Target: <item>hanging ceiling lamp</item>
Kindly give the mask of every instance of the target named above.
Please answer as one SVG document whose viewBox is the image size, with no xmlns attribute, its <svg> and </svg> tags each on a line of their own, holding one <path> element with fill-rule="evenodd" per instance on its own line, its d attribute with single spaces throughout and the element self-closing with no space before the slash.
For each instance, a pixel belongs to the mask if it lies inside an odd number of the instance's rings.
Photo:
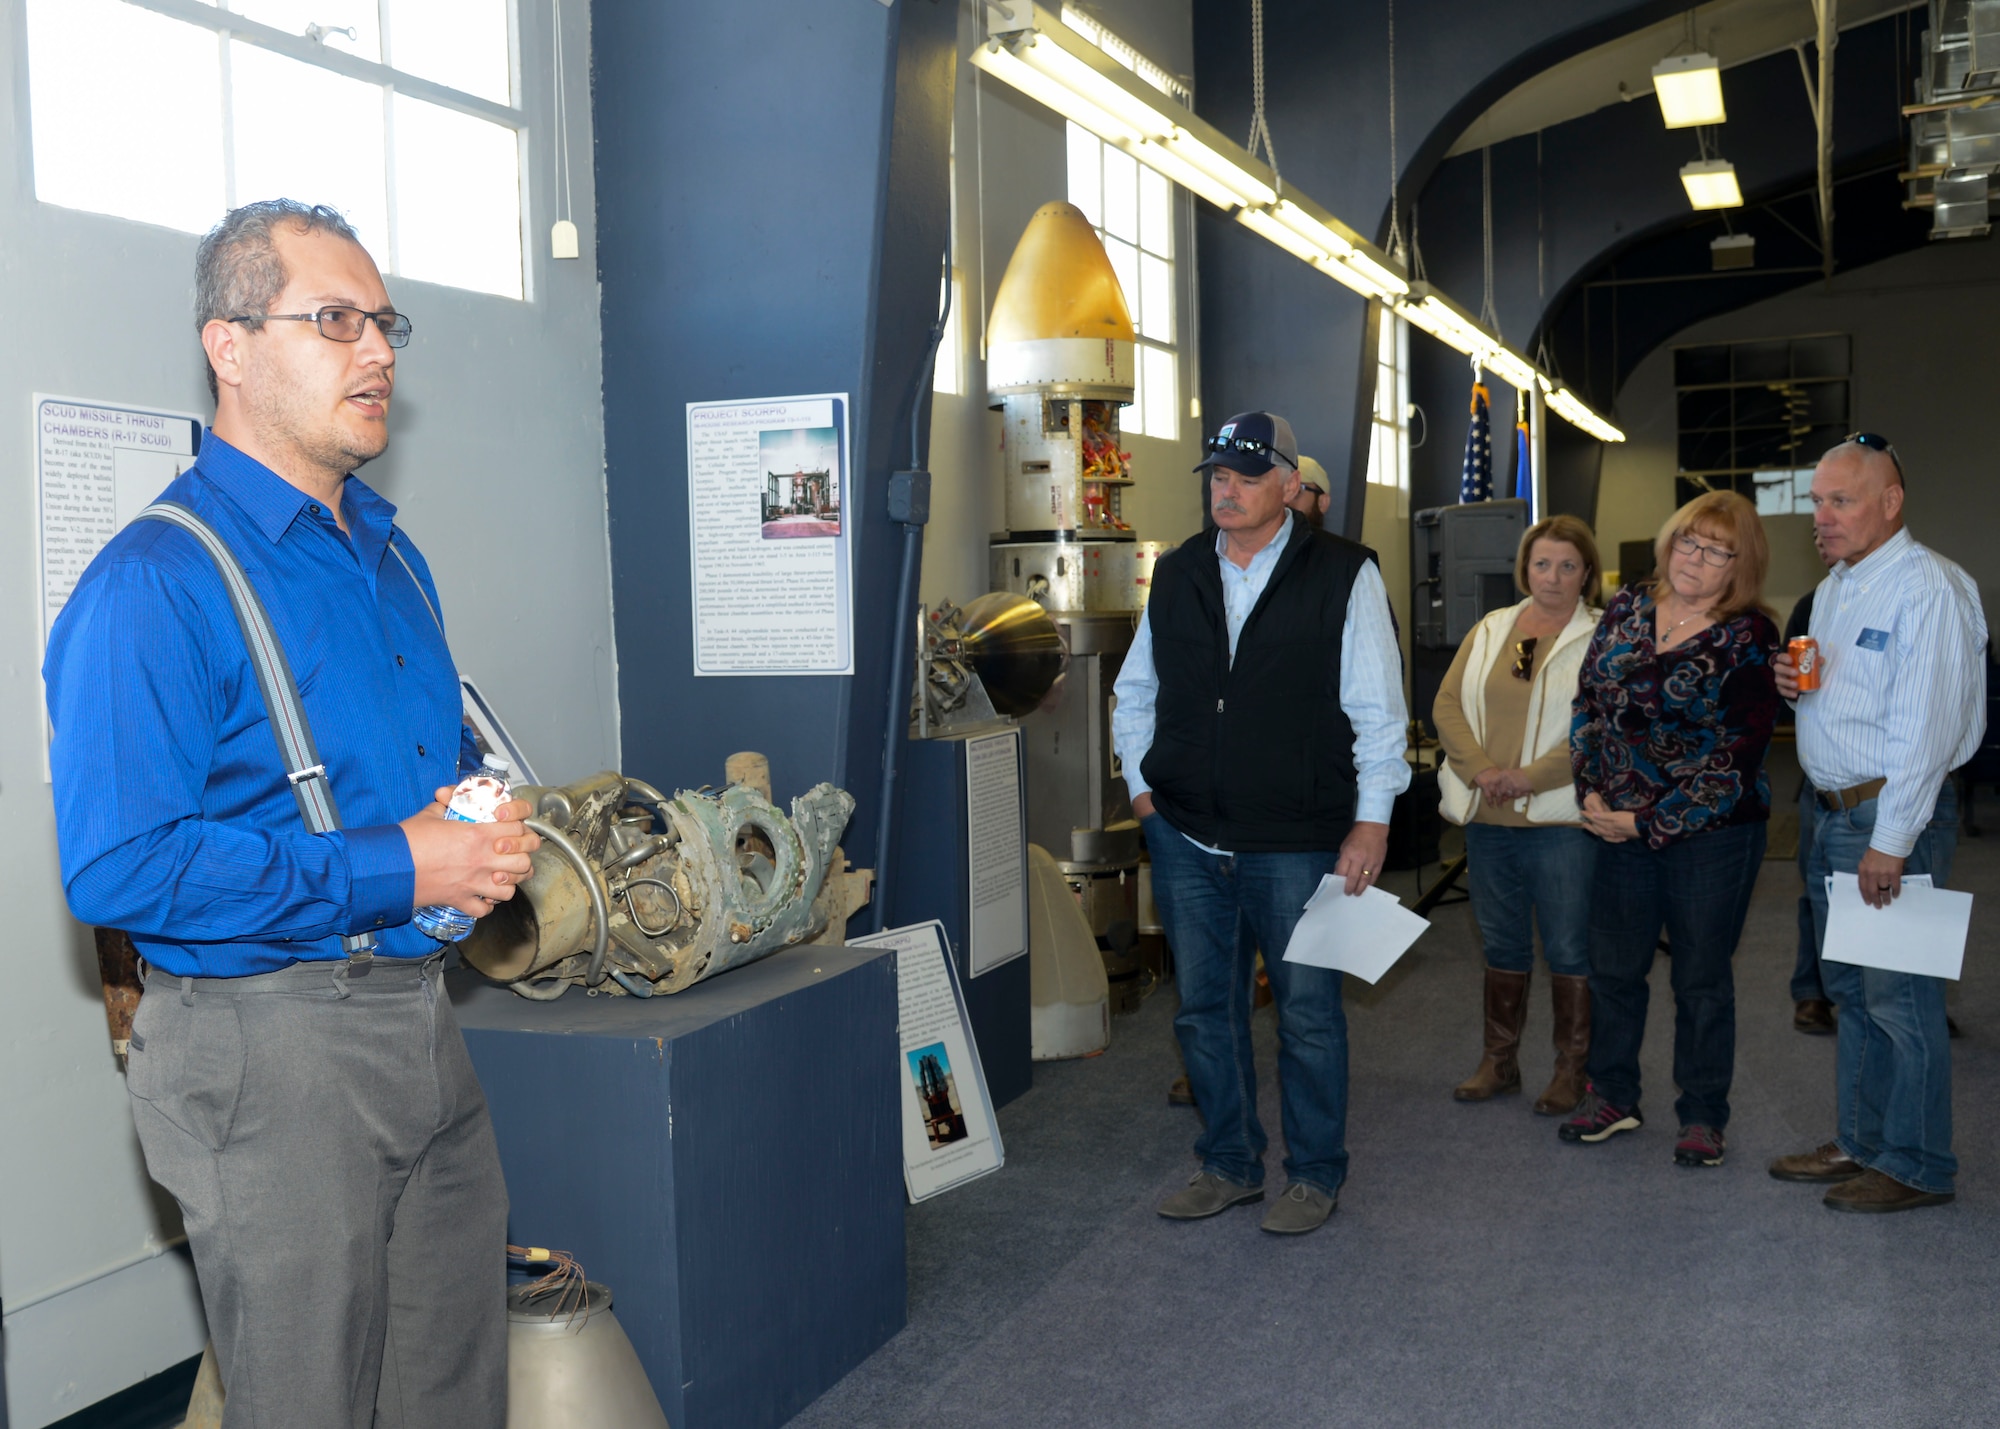
<svg viewBox="0 0 2000 1429">
<path fill-rule="evenodd" d="M 1743 201 L 1733 164 L 1719 157 L 1689 162 L 1681 167 L 1680 176 L 1692 208 L 1699 210 L 1722 209 L 1740 207 Z"/>
<path fill-rule="evenodd" d="M 1666 128 L 1672 129 L 1721 124 L 1727 117 L 1720 82 L 1719 64 L 1713 56 L 1700 52 L 1670 56 L 1652 69 L 1653 84 Z"/>
</svg>

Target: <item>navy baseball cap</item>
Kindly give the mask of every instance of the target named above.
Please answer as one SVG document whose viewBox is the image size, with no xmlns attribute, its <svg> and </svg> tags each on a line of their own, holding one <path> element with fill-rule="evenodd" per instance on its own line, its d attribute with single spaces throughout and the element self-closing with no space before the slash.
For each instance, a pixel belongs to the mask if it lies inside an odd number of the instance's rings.
<svg viewBox="0 0 2000 1429">
<path fill-rule="evenodd" d="M 1299 464 L 1297 445 L 1292 429 L 1285 419 L 1269 412 L 1255 411 L 1232 416 L 1205 445 L 1206 457 L 1194 470 L 1199 471 L 1216 466 L 1223 466 L 1249 476 L 1261 476 L 1280 463 L 1296 474 Z"/>
</svg>

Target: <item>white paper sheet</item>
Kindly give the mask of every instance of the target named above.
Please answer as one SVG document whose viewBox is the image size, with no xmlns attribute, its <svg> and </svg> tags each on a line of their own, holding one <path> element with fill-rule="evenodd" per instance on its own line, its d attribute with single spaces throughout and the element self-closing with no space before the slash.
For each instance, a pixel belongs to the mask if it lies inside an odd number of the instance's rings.
<svg viewBox="0 0 2000 1429">
<path fill-rule="evenodd" d="M 1344 879 L 1328 874 L 1310 899 L 1283 955 L 1283 959 L 1350 973 L 1372 984 L 1377 982 L 1430 925 L 1428 920 L 1404 908 L 1396 897 L 1373 885 L 1354 898 L 1344 894 Z"/>
<path fill-rule="evenodd" d="M 1856 965 L 1955 980 L 1960 979 L 1973 899 L 1969 893 L 1933 888 L 1927 875 L 1905 876 L 1901 894 L 1883 909 L 1871 908 L 1862 898 L 1855 874 L 1835 873 L 1828 877 L 1828 921 L 1821 957 Z"/>
</svg>

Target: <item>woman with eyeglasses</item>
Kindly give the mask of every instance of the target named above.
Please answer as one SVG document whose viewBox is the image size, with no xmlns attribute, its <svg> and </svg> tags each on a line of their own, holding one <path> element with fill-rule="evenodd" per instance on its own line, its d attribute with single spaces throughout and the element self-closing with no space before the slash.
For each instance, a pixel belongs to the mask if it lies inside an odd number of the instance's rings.
<svg viewBox="0 0 2000 1429">
<path fill-rule="evenodd" d="M 1675 512 L 1655 539 L 1657 576 L 1619 591 L 1606 610 L 1585 657 L 1573 720 L 1571 754 L 1586 827 L 1600 839 L 1590 926 L 1592 1028 L 1586 1096 L 1558 1133 L 1565 1141 L 1593 1144 L 1641 1126 L 1639 1056 L 1648 1007 L 1648 974 L 1664 928 L 1675 1004 L 1674 1080 L 1679 1086 L 1676 1165 L 1717 1166 L 1723 1162 L 1736 1037 L 1732 963 L 1765 847 L 1771 797 L 1763 763 L 1780 707 L 1773 666 L 1781 636 L 1760 601 L 1769 552 L 1760 519 L 1748 499 L 1729 491 L 1706 493 Z"/>
<path fill-rule="evenodd" d="M 1528 529 L 1517 550 L 1516 579 L 1527 599 L 1485 616 L 1463 641 L 1436 697 L 1432 716 L 1446 758 L 1439 773 L 1443 813 L 1465 829 L 1471 904 L 1485 944 L 1484 1054 L 1472 1075 L 1453 1090 L 1460 1101 L 1483 1101 L 1522 1089 L 1519 1053 L 1533 965 L 1535 924 L 1539 924 L 1553 989 L 1555 1062 L 1553 1076 L 1533 1108 L 1544 1116 L 1571 1112 L 1581 1101 L 1590 1031 L 1588 919 L 1597 842 L 1584 828 L 1573 785 L 1569 746 L 1572 705 L 1582 661 L 1599 614 L 1600 560 L 1590 527 L 1573 516 L 1558 515 Z"/>
</svg>

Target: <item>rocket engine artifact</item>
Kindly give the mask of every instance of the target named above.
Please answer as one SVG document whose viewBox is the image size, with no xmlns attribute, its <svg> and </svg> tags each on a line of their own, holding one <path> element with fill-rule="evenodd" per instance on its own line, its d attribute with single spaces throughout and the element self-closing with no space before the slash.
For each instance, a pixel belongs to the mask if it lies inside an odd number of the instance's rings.
<svg viewBox="0 0 2000 1429">
<path fill-rule="evenodd" d="M 866 875 L 846 874 L 836 844 L 855 806 L 851 795 L 822 782 L 793 802 L 789 819 L 758 789 L 735 783 L 720 793 L 679 791 L 670 800 L 642 781 L 606 771 L 558 789 L 519 785 L 514 792 L 538 810 L 528 824 L 544 838 L 528 878 L 459 945 L 467 964 L 529 998 L 552 1000 L 574 983 L 617 996 L 672 993 L 840 925 L 865 895 Z M 654 832 L 656 812 L 665 831 Z"/>
<path fill-rule="evenodd" d="M 1124 489 L 1132 484 L 1129 453 L 1121 449 L 1120 408 L 1134 399 L 1135 331 L 1126 298 L 1103 246 L 1084 212 L 1066 202 L 1040 206 L 1027 225 L 1000 283 L 988 327 L 988 391 L 993 407 L 1004 412 L 1002 454 L 1007 532 L 990 547 L 993 588 L 1025 595 L 1052 611 L 1139 610 L 1158 546 L 1138 542 L 1123 512 Z"/>
</svg>

